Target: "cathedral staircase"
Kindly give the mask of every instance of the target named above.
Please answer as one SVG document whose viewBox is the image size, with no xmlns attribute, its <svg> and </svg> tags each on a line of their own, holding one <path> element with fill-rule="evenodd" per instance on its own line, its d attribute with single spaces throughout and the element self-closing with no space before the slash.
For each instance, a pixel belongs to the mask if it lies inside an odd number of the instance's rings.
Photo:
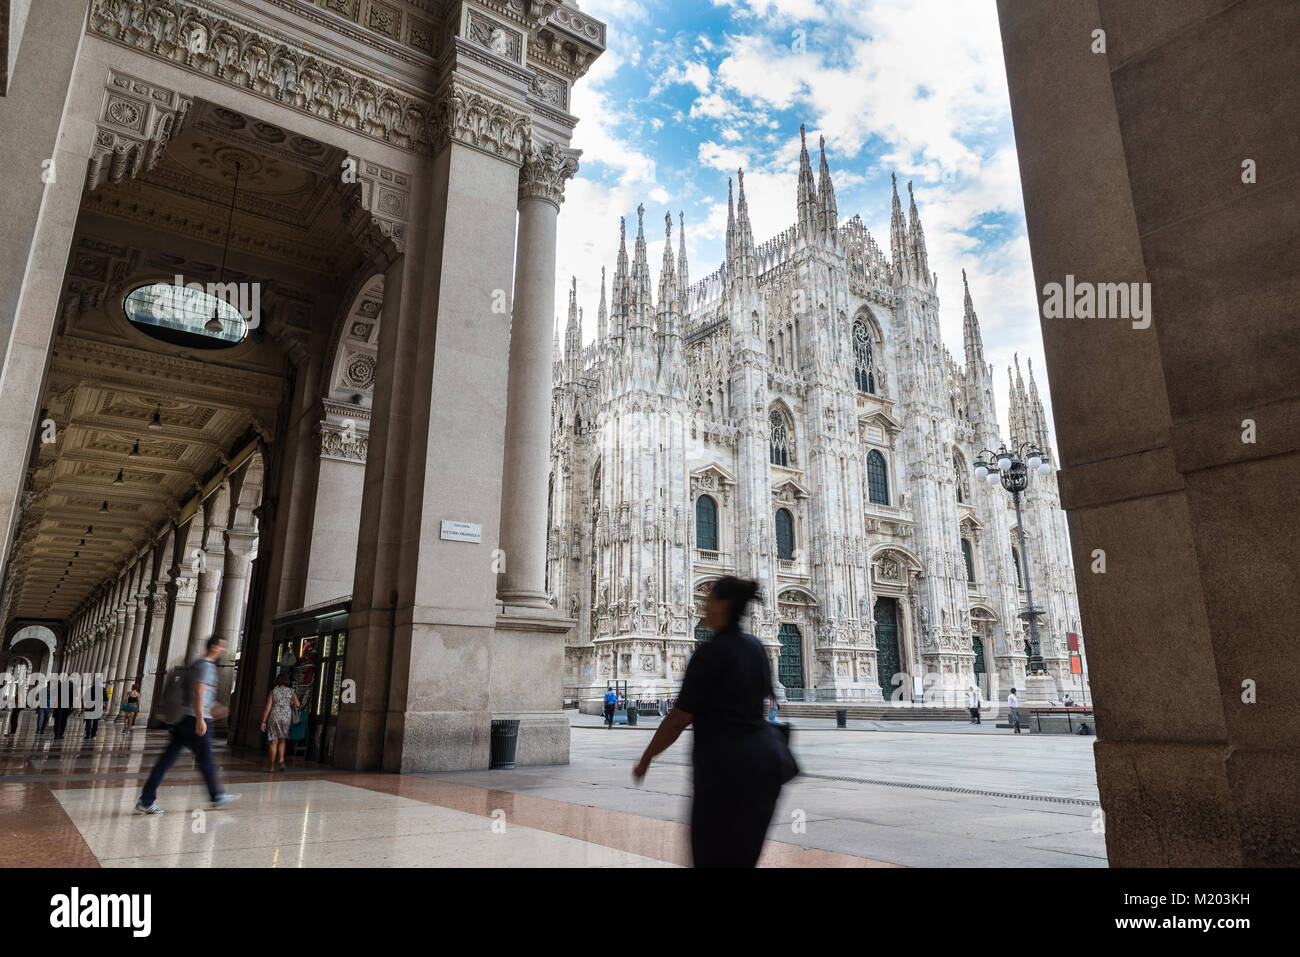
<svg viewBox="0 0 1300 957">
<path fill-rule="evenodd" d="M 805 717 L 834 719 L 838 710 L 846 710 L 848 719 L 875 721 L 970 721 L 969 709 L 962 707 L 939 707 L 909 706 L 905 703 L 879 702 L 875 703 L 787 702 L 780 706 L 778 720 Z M 986 709 L 984 716 L 989 716 Z"/>
</svg>

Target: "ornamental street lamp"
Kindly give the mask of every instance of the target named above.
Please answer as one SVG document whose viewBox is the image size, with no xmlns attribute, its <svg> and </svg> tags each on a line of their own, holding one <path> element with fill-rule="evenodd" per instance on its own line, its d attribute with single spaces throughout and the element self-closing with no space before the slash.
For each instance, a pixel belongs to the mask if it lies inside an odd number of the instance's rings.
<svg viewBox="0 0 1300 957">
<path fill-rule="evenodd" d="M 1034 609 L 1029 563 L 1026 549 L 1021 508 L 1021 495 L 1027 488 L 1031 469 L 1046 477 L 1051 471 L 1048 455 L 1032 443 L 1024 443 L 1009 451 L 1004 443 L 996 453 L 986 449 L 982 451 L 975 464 L 975 478 L 986 480 L 990 486 L 1000 483 L 1012 495 L 1015 508 L 1021 560 L 1023 564 L 1023 578 L 1028 608 L 1019 616 L 1029 621 L 1031 639 L 1031 653 L 1028 675 L 1048 675 L 1042 655 L 1037 620 L 1042 613 Z"/>
</svg>

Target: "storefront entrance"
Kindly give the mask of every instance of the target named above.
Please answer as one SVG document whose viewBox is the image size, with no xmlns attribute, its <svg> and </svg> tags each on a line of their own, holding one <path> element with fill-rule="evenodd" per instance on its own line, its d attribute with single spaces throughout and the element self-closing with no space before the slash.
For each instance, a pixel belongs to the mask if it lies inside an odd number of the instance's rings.
<svg viewBox="0 0 1300 957">
<path fill-rule="evenodd" d="M 305 756 L 308 760 L 328 764 L 333 760 L 334 740 L 343 688 L 349 601 L 300 611 L 277 619 L 274 624 L 274 658 L 272 662 L 272 685 L 285 670 L 291 674 L 291 685 L 302 707 L 291 732 L 290 745 L 291 753 Z"/>
</svg>

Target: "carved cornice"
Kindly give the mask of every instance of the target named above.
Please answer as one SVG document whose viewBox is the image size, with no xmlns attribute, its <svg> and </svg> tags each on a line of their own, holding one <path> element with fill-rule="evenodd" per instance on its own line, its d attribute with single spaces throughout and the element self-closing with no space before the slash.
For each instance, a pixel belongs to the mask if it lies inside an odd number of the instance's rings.
<svg viewBox="0 0 1300 957">
<path fill-rule="evenodd" d="M 284 37 L 199 3 L 182 0 L 92 0 L 88 32 L 192 71 L 396 147 L 428 155 L 434 143 L 429 126 L 434 106 L 422 94 L 346 64 L 298 38 Z"/>
<path fill-rule="evenodd" d="M 322 400 L 323 411 L 328 415 L 334 415 L 343 420 L 351 420 L 360 425 L 368 426 L 371 420 L 371 409 L 349 403 L 341 402 L 326 398 Z"/>
<path fill-rule="evenodd" d="M 562 147 L 553 142 L 532 138 L 527 145 L 520 174 L 519 199 L 540 199 L 552 203 L 558 209 L 563 202 L 565 182 L 577 172 L 580 150 Z"/>
</svg>

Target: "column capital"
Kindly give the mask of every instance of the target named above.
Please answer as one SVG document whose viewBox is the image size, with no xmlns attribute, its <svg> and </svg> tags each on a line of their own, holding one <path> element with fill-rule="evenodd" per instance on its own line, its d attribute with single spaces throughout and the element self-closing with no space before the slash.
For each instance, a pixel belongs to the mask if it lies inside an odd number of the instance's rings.
<svg viewBox="0 0 1300 957">
<path fill-rule="evenodd" d="M 239 527 L 226 529 L 223 536 L 226 554 L 235 557 L 245 557 L 251 553 L 253 543 L 258 539 L 258 531 L 250 527 Z"/>
<path fill-rule="evenodd" d="M 437 139 L 435 152 L 440 152 L 452 142 L 457 142 L 513 163 L 520 163 L 531 131 L 531 119 L 528 114 L 464 80 L 454 79 L 443 90 L 436 105 L 435 126 Z"/>
<path fill-rule="evenodd" d="M 520 176 L 519 200 L 537 199 L 549 202 L 558 210 L 564 199 L 565 182 L 577 172 L 581 150 L 561 146 L 557 143 L 531 136 L 525 146 Z"/>
</svg>

